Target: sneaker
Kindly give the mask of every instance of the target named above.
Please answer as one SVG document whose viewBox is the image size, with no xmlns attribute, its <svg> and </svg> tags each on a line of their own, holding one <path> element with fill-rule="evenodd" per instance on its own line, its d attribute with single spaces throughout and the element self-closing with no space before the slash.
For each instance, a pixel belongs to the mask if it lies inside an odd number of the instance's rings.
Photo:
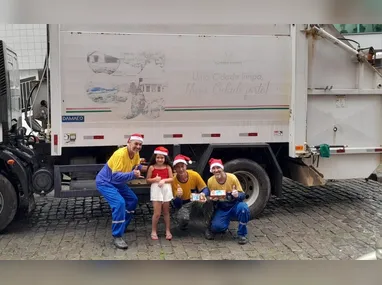
<svg viewBox="0 0 382 285">
<path fill-rule="evenodd" d="M 126 242 L 120 237 L 115 237 L 114 240 L 114 244 L 117 248 L 125 250 L 128 249 L 128 246 Z"/>
<path fill-rule="evenodd" d="M 248 241 L 248 239 L 244 236 L 239 236 L 238 239 L 238 243 L 241 245 L 243 245 L 247 243 Z"/>
<path fill-rule="evenodd" d="M 204 233 L 206 239 L 208 240 L 212 240 L 214 239 L 214 235 L 210 229 L 208 227 L 205 231 L 205 235 Z"/>
</svg>

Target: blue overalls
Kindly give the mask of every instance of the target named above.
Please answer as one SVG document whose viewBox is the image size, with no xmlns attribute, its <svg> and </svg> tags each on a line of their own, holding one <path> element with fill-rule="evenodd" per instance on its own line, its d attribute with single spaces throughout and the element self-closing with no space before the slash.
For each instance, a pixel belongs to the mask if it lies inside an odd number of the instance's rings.
<svg viewBox="0 0 382 285">
<path fill-rule="evenodd" d="M 223 232 L 227 230 L 229 225 L 232 218 L 237 219 L 239 223 L 237 232 L 238 236 L 247 236 L 247 224 L 250 218 L 250 212 L 247 204 L 243 201 L 246 195 L 242 192 L 239 192 L 238 198 L 232 201 L 217 202 L 217 208 L 211 223 L 211 231 L 215 233 Z"/>
<path fill-rule="evenodd" d="M 139 154 L 136 154 L 133 159 L 129 159 L 127 148 L 124 148 L 118 149 L 104 166 L 98 174 L 96 178 L 96 184 L 97 188 L 107 201 L 111 208 L 112 214 L 112 233 L 113 237 L 122 237 L 131 220 L 138 203 L 138 199 L 134 192 L 125 183 L 135 178 L 133 170 L 136 165 L 138 165 L 138 169 L 141 170 L 140 159 Z"/>
</svg>

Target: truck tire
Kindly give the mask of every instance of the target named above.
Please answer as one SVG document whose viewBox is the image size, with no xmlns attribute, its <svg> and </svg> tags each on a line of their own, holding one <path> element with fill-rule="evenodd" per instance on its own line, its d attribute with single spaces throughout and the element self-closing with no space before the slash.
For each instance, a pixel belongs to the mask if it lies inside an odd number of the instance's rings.
<svg viewBox="0 0 382 285">
<path fill-rule="evenodd" d="M 271 194 L 271 185 L 269 177 L 266 171 L 257 163 L 251 160 L 247 159 L 240 158 L 227 162 L 224 166 L 225 171 L 231 173 L 235 174 L 239 180 L 241 185 L 243 189 L 246 193 L 246 197 L 245 201 L 250 209 L 251 219 L 253 219 L 259 215 L 264 209 L 270 198 Z"/>
<path fill-rule="evenodd" d="M 0 174 L 0 233 L 12 222 L 16 214 L 17 210 L 18 201 L 17 196 L 15 189 L 9 180 L 4 176 Z"/>
</svg>

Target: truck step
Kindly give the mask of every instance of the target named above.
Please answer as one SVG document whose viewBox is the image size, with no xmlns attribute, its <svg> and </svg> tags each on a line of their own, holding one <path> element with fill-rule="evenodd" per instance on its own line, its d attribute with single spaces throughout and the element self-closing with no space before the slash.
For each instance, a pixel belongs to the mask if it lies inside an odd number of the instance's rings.
<svg viewBox="0 0 382 285">
<path fill-rule="evenodd" d="M 95 182 L 95 180 L 72 180 L 69 185 L 69 191 L 84 190 L 97 190 Z"/>
<path fill-rule="evenodd" d="M 102 196 L 96 187 L 95 180 L 93 177 L 86 179 L 79 179 L 78 175 L 76 180 L 71 179 L 70 182 L 63 183 L 61 174 L 67 172 L 85 172 L 89 173 L 98 171 L 104 166 L 101 164 L 85 164 L 83 165 L 55 165 L 54 170 L 55 181 L 54 186 L 55 190 L 53 195 L 57 198 L 84 197 Z M 145 179 L 137 179 L 129 182 L 128 184 L 137 196 L 146 196 L 150 194 L 150 185 L 148 185 Z"/>
<path fill-rule="evenodd" d="M 55 197 L 59 198 L 82 197 L 86 197 L 101 196 L 100 192 L 97 190 L 95 180 L 73 180 L 68 184 L 64 185 L 59 189 L 55 191 Z M 128 184 L 137 196 L 142 196 L 149 195 L 150 191 L 150 185 L 146 184 L 145 181 L 139 181 L 135 180 Z"/>
</svg>

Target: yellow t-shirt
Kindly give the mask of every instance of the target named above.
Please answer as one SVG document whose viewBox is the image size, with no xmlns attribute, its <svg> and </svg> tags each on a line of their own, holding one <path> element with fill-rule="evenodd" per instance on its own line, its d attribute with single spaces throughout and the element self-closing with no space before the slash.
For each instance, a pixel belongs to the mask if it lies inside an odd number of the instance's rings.
<svg viewBox="0 0 382 285">
<path fill-rule="evenodd" d="M 109 167 L 113 173 L 118 172 L 130 172 L 132 171 L 134 166 L 140 164 L 140 157 L 139 153 L 136 153 L 133 158 L 134 159 L 130 159 L 127 147 L 123 147 L 115 151 L 108 161 L 107 163 Z"/>
<path fill-rule="evenodd" d="M 225 183 L 223 184 L 219 184 L 216 179 L 215 176 L 213 176 L 208 179 L 208 187 L 210 191 L 215 190 L 224 190 L 227 192 L 232 192 L 233 188 L 233 185 L 235 185 L 237 191 L 242 192 L 244 192 L 241 185 L 239 181 L 235 175 L 231 173 L 226 173 L 227 177 Z"/>
<path fill-rule="evenodd" d="M 191 190 L 197 189 L 199 193 L 200 191 L 206 187 L 206 183 L 204 181 L 198 173 L 192 170 L 186 170 L 188 174 L 188 178 L 187 182 L 183 183 L 179 182 L 175 174 L 172 184 L 173 194 L 175 198 L 176 196 L 178 186 L 177 185 L 179 184 L 183 190 L 183 194 L 181 198 L 183 200 L 189 200 L 191 195 Z"/>
</svg>

